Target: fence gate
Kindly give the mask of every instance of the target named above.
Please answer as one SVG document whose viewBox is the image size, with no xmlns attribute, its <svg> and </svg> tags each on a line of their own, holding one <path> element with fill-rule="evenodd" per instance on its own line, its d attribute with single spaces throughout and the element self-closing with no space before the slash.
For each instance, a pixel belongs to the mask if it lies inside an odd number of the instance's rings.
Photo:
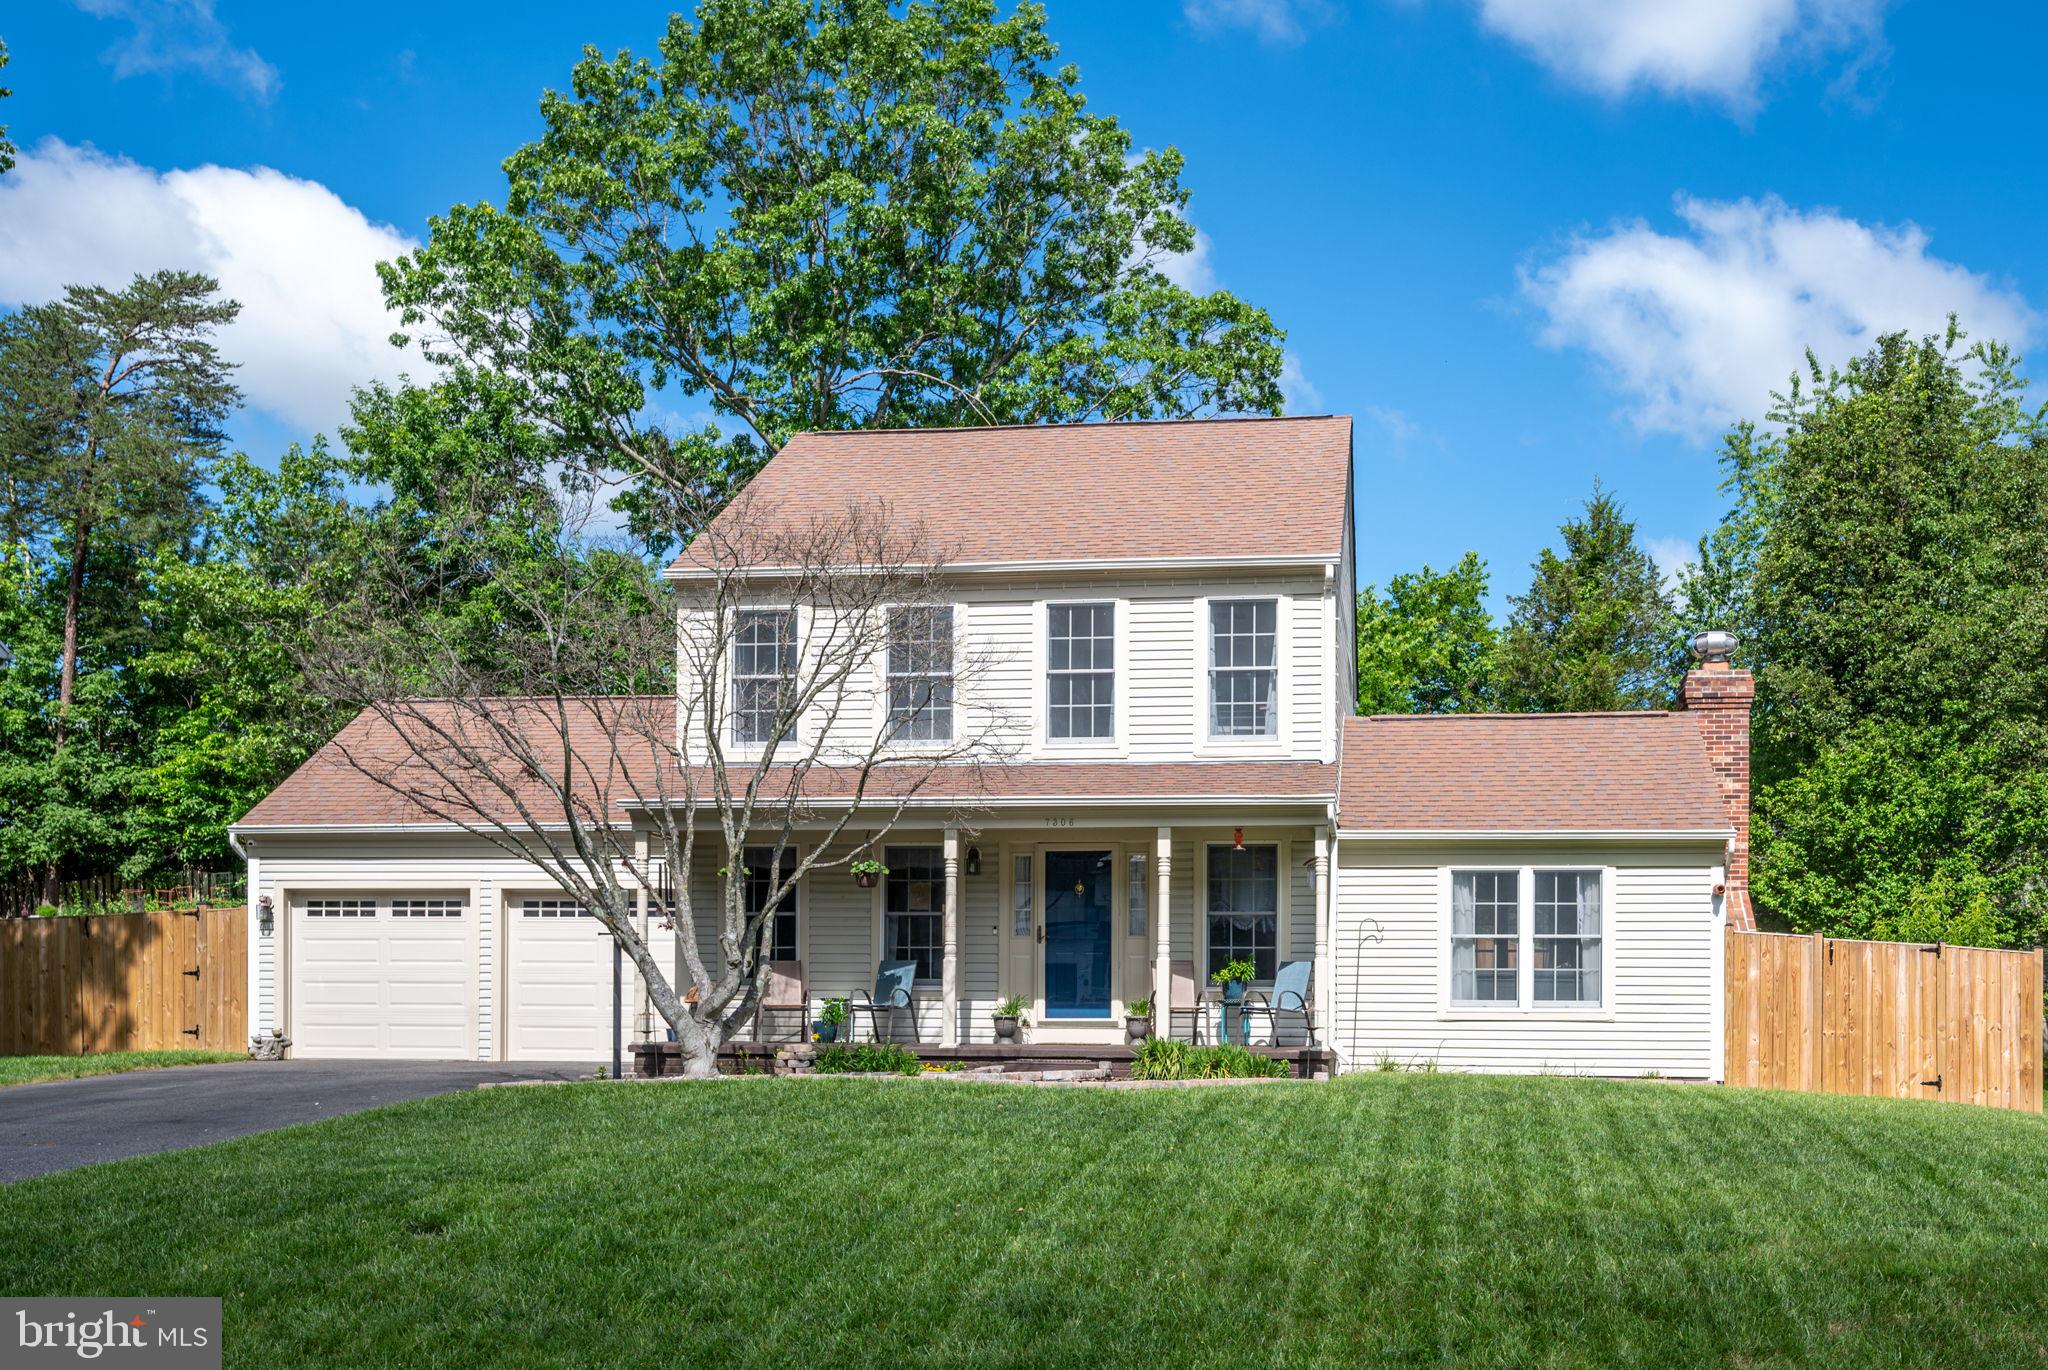
<svg viewBox="0 0 2048 1370">
<path fill-rule="evenodd" d="M 1729 1084 L 1868 1096 L 1935 1099 L 2034 1111 L 2042 1110 L 2042 953 L 1747 932 L 1730 929 L 1726 935 L 1726 1071 Z"/>
<path fill-rule="evenodd" d="M 63 1054 L 190 1047 L 231 1051 L 246 1049 L 246 910 L 234 908 L 0 921 L 0 1054 Z"/>
</svg>

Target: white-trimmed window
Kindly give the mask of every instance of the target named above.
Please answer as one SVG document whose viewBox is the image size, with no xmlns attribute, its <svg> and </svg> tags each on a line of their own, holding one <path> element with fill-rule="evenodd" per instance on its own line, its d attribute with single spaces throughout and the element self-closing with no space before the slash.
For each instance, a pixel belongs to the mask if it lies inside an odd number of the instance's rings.
<svg viewBox="0 0 2048 1370">
<path fill-rule="evenodd" d="M 371 918 L 376 915 L 377 905 L 375 899 L 359 898 L 321 898 L 307 901 L 304 907 L 307 917 L 352 918 Z"/>
<path fill-rule="evenodd" d="M 1450 965 L 1449 1001 L 1453 1009 L 1535 1009 L 1596 1008 L 1605 1003 L 1605 871 L 1597 868 L 1527 868 L 1452 870 L 1449 877 Z"/>
<path fill-rule="evenodd" d="M 1532 968 L 1534 1001 L 1538 1004 L 1555 1003 L 1599 1004 L 1602 1000 L 1603 901 L 1601 872 L 1594 870 L 1540 870 L 1535 873 Z"/>
<path fill-rule="evenodd" d="M 524 898 L 520 904 L 521 915 L 526 918 L 575 918 L 591 916 L 589 910 L 578 902 L 570 899 L 550 897 Z"/>
<path fill-rule="evenodd" d="M 1207 960 L 1205 978 L 1236 959 L 1253 962 L 1258 983 L 1270 983 L 1276 974 L 1278 949 L 1279 856 L 1276 844 L 1247 844 L 1240 849 L 1228 844 L 1213 844 L 1206 849 L 1207 886 Z"/>
<path fill-rule="evenodd" d="M 1058 741 L 1106 741 L 1115 738 L 1115 603 L 1048 604 L 1046 656 L 1049 740 Z"/>
<path fill-rule="evenodd" d="M 1215 737 L 1271 737 L 1277 735 L 1277 600 L 1273 599 L 1211 600 L 1209 607 L 1210 671 L 1210 736 Z"/>
<path fill-rule="evenodd" d="M 744 888 L 745 910 L 750 916 L 764 912 L 775 883 L 793 879 L 798 862 L 796 850 L 785 846 L 782 852 L 779 880 L 770 878 L 776 850 L 772 845 L 745 847 L 744 864 Z M 775 905 L 773 923 L 768 940 L 769 960 L 798 960 L 798 888 L 792 882 Z"/>
<path fill-rule="evenodd" d="M 1500 1005 L 1512 1006 L 1519 1003 L 1520 871 L 1454 871 L 1452 878 L 1452 1002 L 1459 1004 Z"/>
<path fill-rule="evenodd" d="M 462 898 L 437 897 L 429 898 L 406 897 L 394 899 L 391 904 L 391 914 L 396 917 L 440 918 L 460 918 L 466 913 L 466 901 Z"/>
<path fill-rule="evenodd" d="M 794 609 L 742 609 L 735 613 L 732 663 L 733 739 L 738 744 L 763 745 L 773 738 L 778 722 L 788 705 L 793 691 L 796 665 L 796 618 Z"/>
<path fill-rule="evenodd" d="M 952 605 L 895 608 L 889 611 L 886 670 L 889 719 L 893 736 L 908 740 L 946 741 L 952 739 L 954 683 Z"/>
<path fill-rule="evenodd" d="M 915 962 L 918 982 L 938 982 L 942 977 L 945 886 L 943 851 L 939 846 L 891 846 L 884 850 L 883 862 L 889 870 L 884 880 L 883 959 Z"/>
</svg>

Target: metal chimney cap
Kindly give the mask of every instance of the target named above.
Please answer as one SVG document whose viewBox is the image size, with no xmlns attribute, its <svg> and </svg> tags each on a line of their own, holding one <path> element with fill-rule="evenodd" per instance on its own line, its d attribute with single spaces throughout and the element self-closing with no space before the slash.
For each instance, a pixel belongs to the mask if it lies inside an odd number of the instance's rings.
<svg viewBox="0 0 2048 1370">
<path fill-rule="evenodd" d="M 1724 664 L 1728 662 L 1739 644 L 1739 639 L 1731 632 L 1719 629 L 1713 629 L 1699 632 L 1691 638 L 1689 646 L 1692 655 L 1703 664 Z"/>
</svg>

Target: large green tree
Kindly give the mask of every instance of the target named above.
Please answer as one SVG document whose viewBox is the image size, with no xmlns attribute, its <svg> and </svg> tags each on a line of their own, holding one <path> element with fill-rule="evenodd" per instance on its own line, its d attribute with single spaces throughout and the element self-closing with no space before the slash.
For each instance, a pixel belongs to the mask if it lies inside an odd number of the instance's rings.
<svg viewBox="0 0 2048 1370">
<path fill-rule="evenodd" d="M 1582 515 L 1560 526 L 1564 554 L 1545 548 L 1534 565 L 1533 584 L 1525 594 L 1511 598 L 1512 611 L 1497 651 L 1497 682 L 1503 708 L 1528 711 L 1589 711 L 1667 707 L 1675 684 L 1672 611 L 1654 561 L 1636 542 L 1636 530 L 1616 498 L 1596 485 Z"/>
<path fill-rule="evenodd" d="M 127 877 L 158 867 L 210 868 L 230 861 L 225 829 L 330 736 L 343 719 L 335 705 L 308 686 L 296 660 L 311 626 L 336 610 L 362 581 L 368 549 L 364 518 L 347 500 L 342 469 L 317 440 L 310 451 L 290 448 L 271 471 L 235 453 L 214 470 L 221 500 L 209 519 L 205 545 L 198 556 L 162 549 L 147 566 L 141 614 L 152 625 L 151 647 L 134 661 L 133 674 L 145 691 L 151 726 L 142 760 L 147 773 L 134 798 L 133 842 L 121 865 Z"/>
<path fill-rule="evenodd" d="M 1762 440 L 1740 430 L 1726 454 L 1735 507 L 1708 542 L 1731 549 L 1712 595 L 1731 606 L 1758 679 L 1755 767 L 1758 789 L 1754 882 L 1760 905 L 1796 929 L 1836 934 L 2029 945 L 2048 931 L 2048 488 L 2048 425 L 2026 403 L 2017 357 L 1995 342 L 1969 346 L 1953 326 L 1941 337 L 1888 336 L 1838 372 L 1810 366 L 1771 414 L 1779 435 Z"/>
<path fill-rule="evenodd" d="M 1742 481 L 1748 506 L 1763 505 L 1769 526 L 1756 551 L 1749 617 L 1759 688 L 1759 764 L 1766 781 L 1792 773 L 1867 719 L 1887 720 L 1990 740 L 2006 766 L 2033 764 L 2048 747 L 2048 429 L 2023 403 L 2025 387 L 2012 352 L 1997 344 L 1969 347 L 1953 329 L 1946 337 L 1889 336 L 1837 374 L 1815 374 L 1813 389 L 1782 413 L 1787 426 L 1781 446 Z"/>
<path fill-rule="evenodd" d="M 192 536 L 201 516 L 200 488 L 206 461 L 219 452 L 222 421 L 240 399 L 211 335 L 239 313 L 239 304 L 219 297 L 217 282 L 198 274 L 166 271 L 138 277 L 124 290 L 72 285 L 57 302 L 32 306 L 0 321 L 0 446 L 8 467 L 0 530 L 62 568 L 63 606 L 53 736 L 60 751 L 69 729 L 87 622 L 103 632 L 89 647 L 102 665 L 123 660 L 139 624 L 131 608 L 139 568 L 156 550 Z"/>
<path fill-rule="evenodd" d="M 1087 112 L 1075 68 L 1061 65 L 1035 4 L 998 19 L 994 0 L 704 0 L 694 16 L 674 15 L 654 55 L 585 53 L 566 91 L 542 99 L 542 135 L 507 158 L 504 204 L 459 205 L 432 221 L 427 246 L 382 269 L 386 294 L 452 391 L 503 391 L 551 443 L 550 462 L 672 485 L 740 480 L 797 430 L 1111 419 L 1280 409 L 1281 334 L 1266 313 L 1224 291 L 1191 292 L 1162 270 L 1196 245 L 1176 150 L 1139 149 L 1113 117 Z M 650 532 L 679 521 L 658 493 L 635 511 Z"/>
<path fill-rule="evenodd" d="M 1358 706 L 1361 713 L 1470 713 L 1492 708 L 1494 659 L 1499 635 L 1483 603 L 1488 581 L 1487 568 L 1476 552 L 1467 552 L 1453 567 L 1440 573 L 1425 564 L 1419 572 L 1393 575 L 1383 596 L 1370 584 L 1359 593 L 1357 653 Z"/>
</svg>

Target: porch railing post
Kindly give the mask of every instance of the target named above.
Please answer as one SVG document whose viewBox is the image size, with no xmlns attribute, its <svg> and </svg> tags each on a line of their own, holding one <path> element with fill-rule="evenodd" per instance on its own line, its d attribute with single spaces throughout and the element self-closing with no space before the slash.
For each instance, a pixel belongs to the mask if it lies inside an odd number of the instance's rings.
<svg viewBox="0 0 2048 1370">
<path fill-rule="evenodd" d="M 1154 916 L 1155 960 L 1153 972 L 1153 1021 L 1160 1037 L 1171 1037 L 1171 1013 L 1171 848 L 1172 828 L 1163 826 L 1157 829 L 1154 862 L 1157 894 Z"/>
<path fill-rule="evenodd" d="M 941 1046 L 952 1047 L 959 1046 L 958 991 L 958 933 L 961 898 L 960 882 L 959 833 L 955 827 L 944 830 L 944 889 Z"/>
<path fill-rule="evenodd" d="M 1315 938 L 1312 997 L 1319 1010 L 1316 1016 L 1315 1046 L 1330 1047 L 1332 1036 L 1332 1008 L 1335 1002 L 1333 983 L 1332 931 L 1334 918 L 1330 830 L 1327 826 L 1318 826 L 1315 831 L 1312 873 L 1314 886 Z"/>
</svg>

